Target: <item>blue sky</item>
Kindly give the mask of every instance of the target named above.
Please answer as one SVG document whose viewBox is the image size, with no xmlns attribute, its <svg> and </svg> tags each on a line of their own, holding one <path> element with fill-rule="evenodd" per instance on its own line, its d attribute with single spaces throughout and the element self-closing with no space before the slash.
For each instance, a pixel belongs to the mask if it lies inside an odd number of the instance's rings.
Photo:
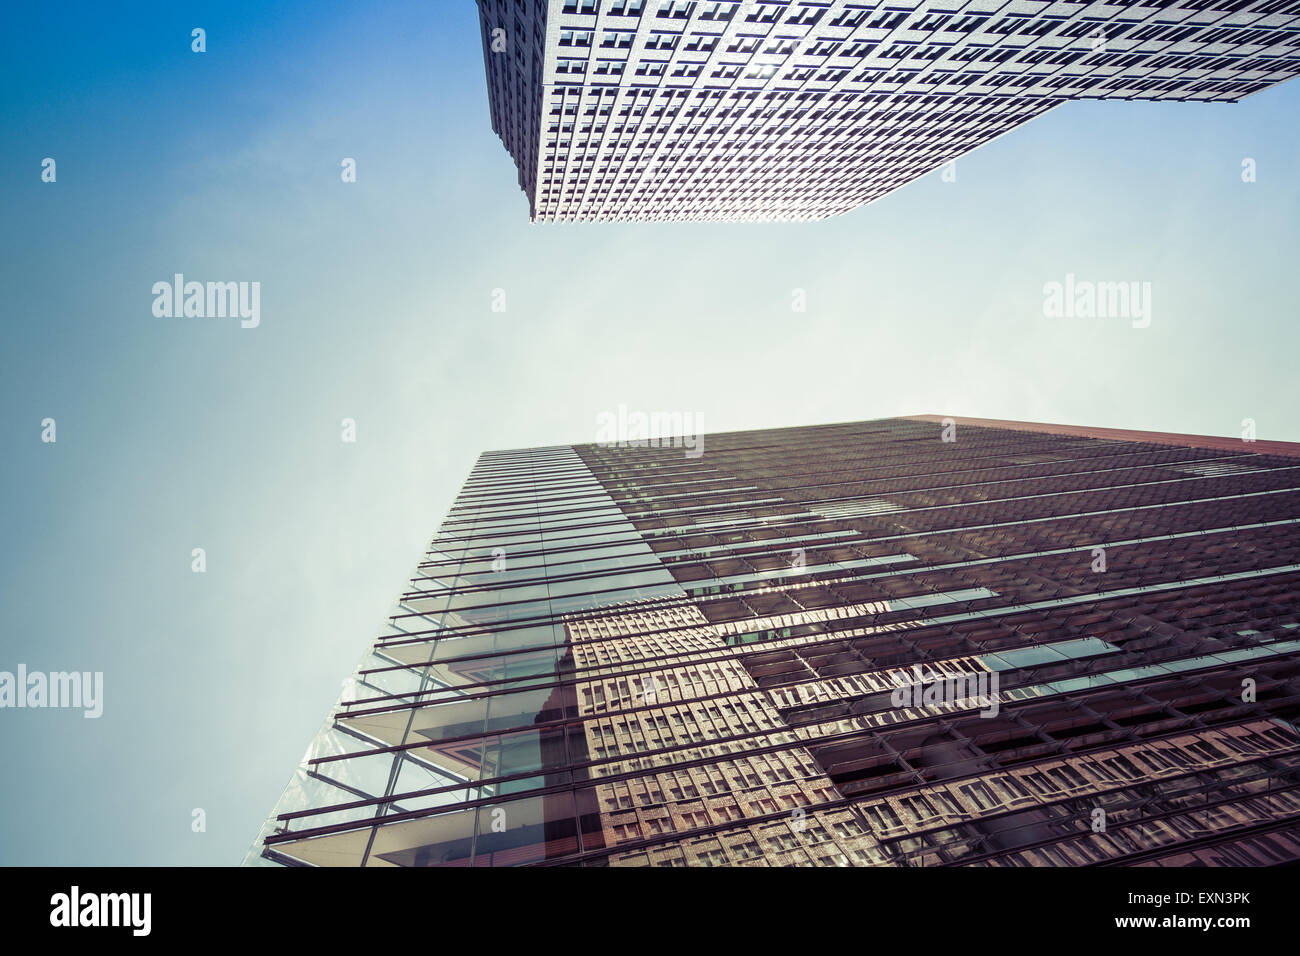
<svg viewBox="0 0 1300 956">
<path fill-rule="evenodd" d="M 0 57 L 0 274 L 6 291 L 0 353 L 0 530 L 0 669 L 104 671 L 104 716 L 88 721 L 75 711 L 0 711 L 4 787 L 0 863 L 231 864 L 238 862 L 481 450 L 595 440 L 597 415 L 618 408 L 692 412 L 711 430 L 822 423 L 926 412 L 1229 435 L 1251 416 L 1261 438 L 1297 441 L 1295 264 L 1300 243 L 1300 86 L 1292 82 L 1233 105 L 1072 102 L 958 161 L 955 183 L 933 175 L 838 219 L 802 225 L 530 224 L 511 160 L 490 129 L 474 5 L 439 2 L 162 5 L 14 10 Z M 242 330 L 237 320 L 155 318 L 151 285 L 180 272 L 193 279 L 261 282 L 261 326 Z M 1152 283 L 1152 323 L 1043 316 L 1043 285 L 1066 278 Z M 358 182 L 340 182 L 341 158 L 357 159 Z M 207 53 L 189 51 L 193 26 L 207 30 Z M 207 550 L 207 573 L 190 572 L 192 548 Z M 357 443 L 340 442 L 341 419 L 356 419 Z M 57 182 L 41 183 L 40 162 L 55 157 Z M 39 441 L 45 417 L 57 420 L 57 443 Z M 791 312 L 792 290 L 806 291 L 808 312 Z M 1241 182 L 1244 157 L 1256 160 L 1257 182 Z M 192 809 L 206 811 L 207 832 L 191 832 Z M 492 290 L 505 289 L 507 311 L 491 312 Z"/>
</svg>

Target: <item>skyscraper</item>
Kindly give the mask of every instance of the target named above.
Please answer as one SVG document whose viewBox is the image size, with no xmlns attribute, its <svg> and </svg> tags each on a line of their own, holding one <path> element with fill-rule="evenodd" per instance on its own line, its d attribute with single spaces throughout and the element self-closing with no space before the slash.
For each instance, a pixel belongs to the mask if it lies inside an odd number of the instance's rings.
<svg viewBox="0 0 1300 956">
<path fill-rule="evenodd" d="M 478 0 L 493 129 L 513 156 L 533 220 L 809 220 L 838 214 L 878 198 L 1070 99 L 1101 98 L 1232 102 L 1300 73 L 1300 2 L 1289 0 L 1154 0 L 1124 4 L 1067 0 L 904 0 L 892 3 L 800 0 Z"/>
<path fill-rule="evenodd" d="M 382 634 L 365 657 L 254 845 L 247 862 L 350 866 L 645 865 L 1252 865 L 1300 859 L 1300 444 L 921 416 L 857 423 L 706 435 L 687 451 L 641 440 L 484 453 L 478 461 Z"/>
</svg>

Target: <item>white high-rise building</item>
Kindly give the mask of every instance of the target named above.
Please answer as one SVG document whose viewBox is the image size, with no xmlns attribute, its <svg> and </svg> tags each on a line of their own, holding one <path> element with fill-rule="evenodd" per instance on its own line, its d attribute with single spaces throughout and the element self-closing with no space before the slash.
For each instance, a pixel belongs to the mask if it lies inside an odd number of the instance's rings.
<svg viewBox="0 0 1300 956">
<path fill-rule="evenodd" d="M 1109 3 L 1066 0 L 892 0 L 478 0 L 493 127 L 515 159 L 534 221 L 629 220 L 804 220 L 826 218 L 872 201 L 1070 99 L 1093 98 L 1235 101 L 1300 73 L 1300 3 L 1295 0 L 1153 0 Z"/>
</svg>

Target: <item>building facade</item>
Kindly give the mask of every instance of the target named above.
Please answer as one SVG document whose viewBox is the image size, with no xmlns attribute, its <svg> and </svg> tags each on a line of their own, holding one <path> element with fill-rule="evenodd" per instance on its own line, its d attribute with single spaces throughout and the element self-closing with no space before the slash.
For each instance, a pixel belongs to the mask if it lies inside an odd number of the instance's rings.
<svg viewBox="0 0 1300 956">
<path fill-rule="evenodd" d="M 1300 859 L 1300 445 L 924 417 L 704 436 L 702 456 L 642 443 L 553 447 L 482 454 L 379 639 L 357 668 L 245 862 L 339 866 L 670 865 L 1259 865 Z"/>
<path fill-rule="evenodd" d="M 1067 0 L 901 0 L 889 3 L 840 0 L 478 0 L 492 125 L 513 157 L 535 221 L 632 220 L 819 220 L 870 202 L 1070 99 L 1099 98 L 1232 102 L 1300 73 L 1300 0 L 1154 0 L 1110 3 Z"/>
</svg>

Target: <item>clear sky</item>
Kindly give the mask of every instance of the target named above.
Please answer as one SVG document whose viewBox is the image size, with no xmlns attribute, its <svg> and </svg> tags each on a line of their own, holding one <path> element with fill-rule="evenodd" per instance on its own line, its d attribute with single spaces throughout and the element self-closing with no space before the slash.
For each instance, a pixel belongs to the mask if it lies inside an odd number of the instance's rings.
<svg viewBox="0 0 1300 956">
<path fill-rule="evenodd" d="M 1250 416 L 1261 439 L 1300 440 L 1296 274 L 1300 241 L 1300 84 L 1293 82 L 1232 105 L 1072 102 L 958 161 L 955 183 L 933 175 L 838 219 L 799 225 L 655 224 L 530 225 L 512 161 L 490 129 L 475 7 L 461 0 L 423 2 L 20 5 L 9 11 L 0 51 L 0 274 L 5 292 L 0 337 L 0 669 L 103 671 L 104 716 L 54 710 L 0 710 L 0 863 L 237 864 L 481 450 L 596 440 L 597 415 L 619 408 L 690 412 L 710 431 L 856 420 L 926 412 L 1233 436 Z M 194 280 L 261 282 L 261 326 L 244 330 L 237 319 L 155 317 L 151 287 L 179 272 Z M 1044 316 L 1044 284 L 1076 280 L 1150 282 L 1152 322 Z M 207 30 L 207 53 L 191 53 L 191 28 Z M 191 573 L 191 550 L 206 549 L 207 573 Z M 356 159 L 357 183 L 340 181 L 343 158 Z M 356 420 L 357 442 L 340 441 L 342 418 Z M 40 441 L 44 418 L 56 419 L 57 442 Z M 57 181 L 41 182 L 43 158 L 56 159 Z M 1242 159 L 1255 160 L 1257 181 L 1242 182 Z M 807 313 L 791 311 L 794 289 L 805 290 Z M 206 832 L 191 831 L 193 809 L 206 811 Z M 494 289 L 505 290 L 506 312 L 491 311 Z"/>
</svg>

